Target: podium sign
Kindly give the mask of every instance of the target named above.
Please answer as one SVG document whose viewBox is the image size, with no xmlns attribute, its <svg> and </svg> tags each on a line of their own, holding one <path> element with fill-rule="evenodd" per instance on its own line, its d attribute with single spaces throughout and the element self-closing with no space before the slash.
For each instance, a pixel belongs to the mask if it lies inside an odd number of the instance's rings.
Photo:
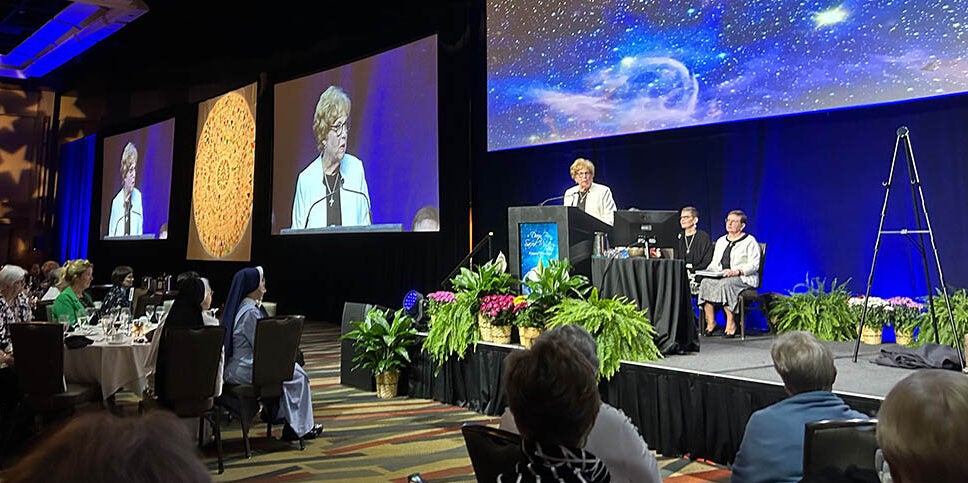
<svg viewBox="0 0 968 483">
<path fill-rule="evenodd" d="M 591 277 L 591 257 L 595 232 L 610 232 L 612 227 L 575 207 L 561 206 L 530 206 L 528 207 L 509 207 L 508 212 L 508 230 L 510 255 L 509 266 L 510 272 L 520 278 L 525 275 L 541 261 L 566 258 L 575 267 L 575 272 Z"/>
</svg>

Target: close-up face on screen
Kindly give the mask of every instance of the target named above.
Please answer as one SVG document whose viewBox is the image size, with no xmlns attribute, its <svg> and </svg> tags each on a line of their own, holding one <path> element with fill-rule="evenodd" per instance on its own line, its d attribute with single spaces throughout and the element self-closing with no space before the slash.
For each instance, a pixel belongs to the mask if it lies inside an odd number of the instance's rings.
<svg viewBox="0 0 968 483">
<path fill-rule="evenodd" d="M 439 231 L 437 64 L 437 37 L 433 36 L 336 68 L 277 84 L 274 88 L 273 176 L 271 234 L 300 234 L 361 232 Z"/>
<path fill-rule="evenodd" d="M 171 119 L 103 139 L 103 175 L 102 182 L 100 239 L 167 239 L 175 120 Z"/>
</svg>

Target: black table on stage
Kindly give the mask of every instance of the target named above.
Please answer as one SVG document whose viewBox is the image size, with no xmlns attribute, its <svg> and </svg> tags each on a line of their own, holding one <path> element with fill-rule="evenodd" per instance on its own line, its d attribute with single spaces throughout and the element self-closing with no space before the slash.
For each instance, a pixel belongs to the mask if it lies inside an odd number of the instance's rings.
<svg viewBox="0 0 968 483">
<path fill-rule="evenodd" d="M 645 310 L 656 331 L 655 344 L 664 355 L 699 351 L 698 331 L 692 305 L 684 260 L 648 259 L 640 256 L 622 259 L 594 258 L 592 262 L 592 281 L 602 297 L 624 295 L 634 302 L 640 310 Z"/>
</svg>

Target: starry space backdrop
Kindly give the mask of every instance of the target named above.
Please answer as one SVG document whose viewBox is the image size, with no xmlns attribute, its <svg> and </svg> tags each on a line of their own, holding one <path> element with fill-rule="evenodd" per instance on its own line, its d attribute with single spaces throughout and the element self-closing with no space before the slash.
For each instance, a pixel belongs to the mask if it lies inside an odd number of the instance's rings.
<svg viewBox="0 0 968 483">
<path fill-rule="evenodd" d="M 622 1 L 532 0 L 489 0 L 487 8 L 487 53 L 488 149 L 495 150 L 565 141 L 929 97 L 968 91 L 968 0 L 848 0 L 838 1 L 792 0 L 769 1 L 659 0 Z"/>
</svg>

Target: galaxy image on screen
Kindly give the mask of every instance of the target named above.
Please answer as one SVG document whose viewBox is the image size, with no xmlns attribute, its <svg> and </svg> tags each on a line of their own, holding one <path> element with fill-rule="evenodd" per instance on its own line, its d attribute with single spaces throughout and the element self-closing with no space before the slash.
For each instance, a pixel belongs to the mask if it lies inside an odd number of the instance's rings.
<svg viewBox="0 0 968 483">
<path fill-rule="evenodd" d="M 493 150 L 598 137 L 930 97 L 968 91 L 968 0 L 930 0 L 824 1 L 804 0 L 658 1 L 488 0 L 487 15 L 488 149 Z"/>
</svg>

